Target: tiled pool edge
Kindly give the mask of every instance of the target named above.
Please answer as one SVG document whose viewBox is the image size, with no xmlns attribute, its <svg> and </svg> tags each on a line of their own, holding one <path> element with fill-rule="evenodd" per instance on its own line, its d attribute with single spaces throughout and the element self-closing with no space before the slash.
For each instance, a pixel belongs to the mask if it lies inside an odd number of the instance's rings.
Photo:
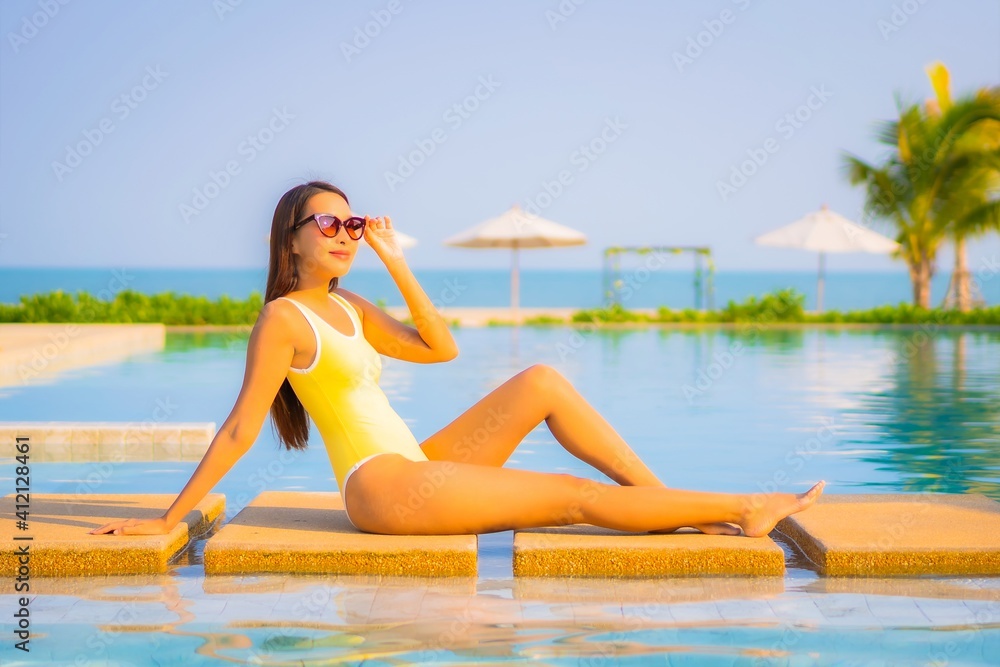
<svg viewBox="0 0 1000 667">
<path fill-rule="evenodd" d="M 144 461 L 163 460 L 199 460 L 204 456 L 216 434 L 216 422 L 151 422 L 11 421 L 0 421 L 0 442 L 14 443 L 17 438 L 27 438 L 33 461 L 40 462 Z"/>
</svg>

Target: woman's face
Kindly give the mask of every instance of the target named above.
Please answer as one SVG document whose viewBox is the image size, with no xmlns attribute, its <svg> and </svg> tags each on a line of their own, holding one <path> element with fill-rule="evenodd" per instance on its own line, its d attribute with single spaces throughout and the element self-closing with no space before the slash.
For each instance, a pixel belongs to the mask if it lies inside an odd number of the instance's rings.
<svg viewBox="0 0 1000 667">
<path fill-rule="evenodd" d="M 323 234 L 315 220 L 311 220 L 292 234 L 292 253 L 297 256 L 299 274 L 318 274 L 324 276 L 342 276 L 348 272 L 358 248 L 359 241 L 351 238 L 342 225 L 334 237 L 328 237 Z M 330 192 L 321 192 L 310 197 L 299 220 L 318 213 L 335 215 L 339 220 L 345 220 L 353 215 L 347 202 L 337 194 Z"/>
</svg>

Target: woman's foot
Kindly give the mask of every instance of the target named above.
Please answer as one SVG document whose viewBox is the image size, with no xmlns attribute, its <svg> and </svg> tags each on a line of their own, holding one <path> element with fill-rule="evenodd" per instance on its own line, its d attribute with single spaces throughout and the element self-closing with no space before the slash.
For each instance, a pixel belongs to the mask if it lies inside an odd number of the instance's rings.
<svg viewBox="0 0 1000 667">
<path fill-rule="evenodd" d="M 754 494 L 748 497 L 743 517 L 739 522 L 745 535 L 752 537 L 764 536 L 768 534 L 780 520 L 790 515 L 806 509 L 813 504 L 821 494 L 826 482 L 821 480 L 807 491 L 799 494 L 784 493 Z"/>
</svg>

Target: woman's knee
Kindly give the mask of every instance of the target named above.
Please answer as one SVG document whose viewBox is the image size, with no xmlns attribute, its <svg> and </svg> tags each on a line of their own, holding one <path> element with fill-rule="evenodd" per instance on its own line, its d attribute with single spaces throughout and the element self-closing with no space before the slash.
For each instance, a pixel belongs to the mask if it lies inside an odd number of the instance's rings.
<svg viewBox="0 0 1000 667">
<path fill-rule="evenodd" d="M 528 383 L 535 389 L 544 392 L 551 391 L 566 385 L 568 381 L 556 368 L 547 364 L 541 363 L 531 365 L 522 372 L 523 380 Z"/>
</svg>

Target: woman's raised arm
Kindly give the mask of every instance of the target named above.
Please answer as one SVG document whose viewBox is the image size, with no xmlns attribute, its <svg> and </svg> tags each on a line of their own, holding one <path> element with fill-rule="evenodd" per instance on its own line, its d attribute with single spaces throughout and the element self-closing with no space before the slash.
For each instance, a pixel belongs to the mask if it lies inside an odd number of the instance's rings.
<svg viewBox="0 0 1000 667">
<path fill-rule="evenodd" d="M 245 373 L 242 387 L 233 409 L 213 439 L 206 453 L 190 479 L 168 510 L 158 519 L 121 519 L 91 530 L 90 534 L 161 534 L 169 532 L 200 502 L 255 442 L 272 403 L 286 376 L 295 352 L 291 331 L 287 319 L 290 311 L 273 300 L 263 307 L 249 337 Z"/>
</svg>

